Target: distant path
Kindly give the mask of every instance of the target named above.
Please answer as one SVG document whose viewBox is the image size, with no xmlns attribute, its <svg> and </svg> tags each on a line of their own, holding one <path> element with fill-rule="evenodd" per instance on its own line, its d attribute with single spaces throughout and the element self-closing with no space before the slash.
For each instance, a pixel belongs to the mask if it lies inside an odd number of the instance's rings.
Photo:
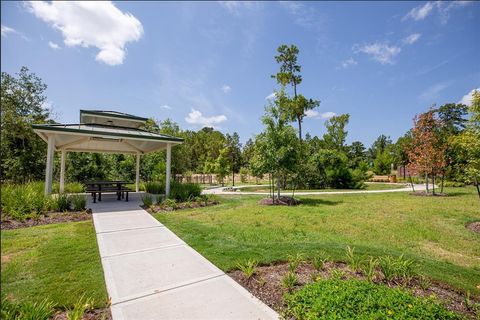
<svg viewBox="0 0 480 320">
<path fill-rule="evenodd" d="M 380 193 L 401 192 L 413 192 L 412 188 L 410 184 L 397 184 L 402 187 L 397 189 L 375 190 L 364 190 L 342 191 L 328 191 L 324 192 L 318 191 L 309 191 L 295 192 L 295 195 L 319 195 L 352 194 Z M 269 192 L 235 191 L 223 191 L 224 187 L 219 187 L 217 188 L 203 190 L 203 194 L 233 195 L 269 195 Z M 250 187 L 259 187 L 263 186 L 268 187 L 268 185 L 242 185 L 240 186 L 235 186 L 236 189 L 240 189 Z M 415 191 L 422 191 L 426 189 L 424 184 L 414 184 Z M 290 191 L 281 191 L 281 195 L 290 195 L 293 193 Z"/>
</svg>

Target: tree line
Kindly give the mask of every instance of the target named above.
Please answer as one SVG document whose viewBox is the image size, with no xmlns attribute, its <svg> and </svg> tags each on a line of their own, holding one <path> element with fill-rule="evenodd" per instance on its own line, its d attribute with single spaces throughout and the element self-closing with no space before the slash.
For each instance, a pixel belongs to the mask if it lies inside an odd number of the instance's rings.
<svg viewBox="0 0 480 320">
<path fill-rule="evenodd" d="M 221 181 L 230 174 L 235 182 L 237 174 L 247 174 L 258 177 L 268 177 L 271 182 L 273 196 L 281 189 L 316 188 L 362 188 L 371 173 L 386 175 L 399 166 L 405 166 L 411 175 L 421 176 L 433 182 L 448 180 L 478 184 L 480 173 L 480 117 L 479 94 L 475 92 L 471 107 L 461 104 L 449 103 L 438 107 L 434 107 L 415 117 L 413 127 L 395 142 L 382 133 L 368 149 L 360 141 L 346 144 L 350 115 L 344 114 L 332 117 L 325 122 L 326 133 L 321 137 L 308 133 L 303 136 L 302 125 L 306 112 L 320 106 L 320 101 L 302 96 L 300 88 L 302 82 L 301 67 L 298 62 L 299 49 L 293 45 L 281 45 L 275 58 L 279 65 L 279 71 L 272 76 L 280 87 L 275 92 L 275 97 L 265 108 L 265 113 L 261 120 L 264 126 L 263 131 L 242 144 L 238 133 L 226 134 L 212 128 L 204 128 L 198 131 L 181 129 L 178 124 L 168 119 L 160 121 L 149 119 L 143 129 L 183 138 L 185 143 L 172 148 L 172 174 L 189 175 L 193 173 L 215 174 Z M 49 110 L 44 107 L 46 99 L 46 83 L 23 66 L 18 74 L 1 73 L 1 132 L 1 161 L 2 181 L 19 183 L 44 179 L 46 156 L 46 144 L 32 131 L 31 123 L 55 123 Z M 80 181 L 100 179 L 115 179 L 134 180 L 135 170 L 134 156 L 119 154 L 81 153 L 70 152 L 66 161 L 66 181 Z M 140 176 L 144 181 L 163 180 L 165 173 L 165 150 L 141 156 Z M 59 160 L 56 154 L 55 176 L 59 175 Z"/>
</svg>

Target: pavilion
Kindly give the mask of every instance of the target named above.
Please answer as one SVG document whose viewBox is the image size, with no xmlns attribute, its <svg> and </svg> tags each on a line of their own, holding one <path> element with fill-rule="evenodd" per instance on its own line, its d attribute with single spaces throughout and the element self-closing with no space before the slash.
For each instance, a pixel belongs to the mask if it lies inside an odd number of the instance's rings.
<svg viewBox="0 0 480 320">
<path fill-rule="evenodd" d="M 67 152 L 86 152 L 136 154 L 136 175 L 135 184 L 136 192 L 139 192 L 139 177 L 140 155 L 166 149 L 166 198 L 170 193 L 171 149 L 172 145 L 183 143 L 183 139 L 175 137 L 147 131 L 140 128 L 149 119 L 114 111 L 88 110 L 80 110 L 80 124 L 33 124 L 33 130 L 48 144 L 45 183 L 45 194 L 51 194 L 52 188 L 54 151 L 61 151 L 60 184 L 60 192 L 64 192 L 65 172 L 65 161 Z"/>
</svg>

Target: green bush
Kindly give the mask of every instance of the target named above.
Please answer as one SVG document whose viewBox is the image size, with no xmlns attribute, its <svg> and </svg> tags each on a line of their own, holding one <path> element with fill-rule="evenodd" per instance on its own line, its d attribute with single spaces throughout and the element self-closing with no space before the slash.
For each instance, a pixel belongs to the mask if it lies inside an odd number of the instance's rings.
<svg viewBox="0 0 480 320">
<path fill-rule="evenodd" d="M 55 312 L 54 307 L 55 307 L 54 303 L 50 302 L 46 299 L 40 302 L 25 302 L 19 303 L 13 302 L 4 297 L 1 304 L 1 319 L 6 320 L 33 319 L 31 320 L 45 320 L 49 319 L 53 316 Z"/>
<path fill-rule="evenodd" d="M 256 273 L 256 269 L 258 265 L 258 263 L 257 261 L 253 259 L 250 259 L 244 262 L 237 262 L 237 267 L 244 275 L 247 279 L 249 279 Z"/>
<path fill-rule="evenodd" d="M 71 195 L 70 197 L 73 208 L 73 210 L 78 211 L 85 210 L 86 208 L 86 197 L 83 195 Z"/>
<path fill-rule="evenodd" d="M 44 194 L 44 184 L 40 182 L 32 182 L 24 184 L 2 184 L 1 189 L 1 206 L 3 214 L 12 218 L 20 220 L 23 220 L 27 218 L 31 218 L 43 213 L 45 210 L 45 206 L 47 202 L 47 198 Z"/>
<path fill-rule="evenodd" d="M 145 190 L 147 193 L 156 194 L 164 194 L 165 192 L 165 184 L 161 182 L 145 182 L 144 185 Z"/>
<path fill-rule="evenodd" d="M 177 200 L 179 202 L 183 202 L 194 198 L 201 195 L 202 190 L 200 185 L 195 183 L 182 183 L 175 182 L 171 183 L 170 198 Z"/>
<path fill-rule="evenodd" d="M 455 181 L 444 181 L 444 187 L 464 187 L 465 185 L 464 183 Z M 442 183 L 440 182 L 436 182 L 440 185 Z"/>
<path fill-rule="evenodd" d="M 51 206 L 50 209 L 54 211 L 63 212 L 70 210 L 71 204 L 71 197 L 67 194 L 63 193 L 61 194 L 55 195 L 51 195 L 51 203 L 50 201 Z"/>
<path fill-rule="evenodd" d="M 390 281 L 395 279 L 406 280 L 408 283 L 415 274 L 415 260 L 407 259 L 402 255 L 396 258 L 389 256 L 381 257 L 378 262 L 379 267 L 383 274 L 386 280 Z"/>
<path fill-rule="evenodd" d="M 70 183 L 66 183 L 64 187 L 64 192 L 67 193 L 81 193 L 85 192 L 85 187 L 82 183 L 78 182 L 74 182 Z M 53 183 L 52 186 L 52 193 L 59 193 L 59 183 Z"/>
<path fill-rule="evenodd" d="M 174 211 L 177 207 L 177 204 L 175 200 L 173 199 L 166 199 L 162 202 L 162 206 L 164 207 L 168 207 L 173 209 Z"/>
<path fill-rule="evenodd" d="M 149 207 L 151 207 L 153 203 L 153 199 L 151 195 L 149 194 L 143 194 L 141 197 L 142 202 L 144 206 Z"/>
<path fill-rule="evenodd" d="M 352 279 L 347 281 L 330 279 L 307 285 L 298 291 L 285 296 L 286 307 L 282 315 L 287 319 L 385 319 L 389 318 L 398 319 L 462 319 L 461 316 L 449 311 L 432 298 L 419 298 L 399 288 L 391 288 L 366 281 Z"/>
</svg>

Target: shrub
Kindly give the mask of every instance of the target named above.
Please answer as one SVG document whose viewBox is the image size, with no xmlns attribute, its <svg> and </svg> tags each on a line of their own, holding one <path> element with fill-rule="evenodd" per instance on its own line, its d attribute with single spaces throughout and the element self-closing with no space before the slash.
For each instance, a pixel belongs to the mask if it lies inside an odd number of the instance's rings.
<svg viewBox="0 0 480 320">
<path fill-rule="evenodd" d="M 162 202 L 162 206 L 165 207 L 169 207 L 173 209 L 173 210 L 177 209 L 177 204 L 175 200 L 173 199 L 166 199 Z"/>
<path fill-rule="evenodd" d="M 86 299 L 82 296 L 77 303 L 74 304 L 73 309 L 67 310 L 66 315 L 68 320 L 82 320 L 84 315 L 87 310 L 91 309 L 93 304 L 93 300 L 89 298 Z"/>
<path fill-rule="evenodd" d="M 199 184 L 191 183 L 182 183 L 174 182 L 171 184 L 170 197 L 170 198 L 174 199 L 180 202 L 183 202 L 201 195 L 201 191 L 202 191 L 201 187 Z"/>
<path fill-rule="evenodd" d="M 349 246 L 347 246 L 346 253 L 346 258 L 348 263 L 352 269 L 354 271 L 358 271 L 360 268 L 362 262 L 360 257 L 354 253 L 354 248 L 352 248 Z"/>
<path fill-rule="evenodd" d="M 404 279 L 408 283 L 412 278 L 415 274 L 414 267 L 415 269 L 415 264 L 414 260 L 404 258 L 404 256 L 402 255 L 396 258 L 389 256 L 381 257 L 379 260 L 379 266 L 386 280 L 389 281 L 396 279 Z"/>
<path fill-rule="evenodd" d="M 2 213 L 15 219 L 22 220 L 34 217 L 37 215 L 44 213 L 48 198 L 44 196 L 44 184 L 40 182 L 31 182 L 24 184 L 2 184 L 1 189 L 1 203 Z"/>
<path fill-rule="evenodd" d="M 81 193 L 85 192 L 85 187 L 82 183 L 78 182 L 74 182 L 70 183 L 66 183 L 64 187 L 64 192 L 67 193 Z M 59 190 L 59 183 L 53 183 L 52 186 L 52 193 L 60 193 Z"/>
<path fill-rule="evenodd" d="M 73 208 L 73 210 L 78 211 L 85 210 L 86 206 L 86 197 L 83 195 L 72 195 L 70 197 Z"/>
<path fill-rule="evenodd" d="M 165 184 L 160 182 L 145 182 L 144 185 L 145 190 L 147 193 L 156 194 L 164 194 L 165 192 Z"/>
<path fill-rule="evenodd" d="M 325 264 L 328 260 L 328 255 L 323 251 L 320 252 L 312 258 L 312 264 L 313 266 L 317 271 L 322 270 Z"/>
<path fill-rule="evenodd" d="M 298 254 L 294 256 L 290 255 L 288 256 L 289 264 L 289 271 L 294 273 L 298 267 L 298 266 L 303 259 L 303 255 L 296 253 Z"/>
<path fill-rule="evenodd" d="M 375 277 L 375 275 L 376 269 L 378 265 L 378 260 L 375 258 L 371 257 L 367 260 L 361 265 L 361 269 L 365 275 L 368 281 L 373 281 Z"/>
<path fill-rule="evenodd" d="M 464 187 L 465 185 L 464 183 L 455 181 L 444 181 L 444 187 Z M 436 182 L 439 183 L 441 182 Z"/>
<path fill-rule="evenodd" d="M 9 300 L 6 297 L 2 299 L 1 308 L 1 319 L 7 320 L 28 319 L 43 320 L 47 320 L 51 318 L 54 314 L 54 304 L 46 299 L 40 302 L 25 302 L 19 303 L 13 302 Z"/>
<path fill-rule="evenodd" d="M 258 262 L 256 260 L 250 259 L 242 263 L 238 261 L 237 265 L 238 269 L 244 274 L 247 279 L 250 279 L 256 272 L 256 267 L 258 266 Z"/>
<path fill-rule="evenodd" d="M 149 207 L 151 207 L 153 203 L 153 199 L 151 195 L 149 194 L 143 194 L 141 197 L 142 202 L 144 206 Z"/>
<path fill-rule="evenodd" d="M 286 289 L 290 291 L 292 289 L 293 289 L 298 282 L 298 280 L 297 276 L 294 272 L 290 271 L 282 278 L 282 286 Z"/>
<path fill-rule="evenodd" d="M 286 307 L 283 316 L 287 319 L 382 319 L 390 318 L 401 319 L 461 319 L 461 316 L 449 311 L 443 306 L 431 298 L 418 298 L 399 288 L 389 288 L 383 285 L 378 285 L 370 282 L 353 279 L 345 281 L 330 279 L 307 285 L 298 291 L 285 296 Z"/>
<path fill-rule="evenodd" d="M 52 206 L 51 209 L 55 211 L 62 212 L 64 212 L 70 210 L 71 204 L 71 197 L 67 194 L 64 193 L 56 195 L 51 195 L 52 203 L 51 201 Z"/>
</svg>

